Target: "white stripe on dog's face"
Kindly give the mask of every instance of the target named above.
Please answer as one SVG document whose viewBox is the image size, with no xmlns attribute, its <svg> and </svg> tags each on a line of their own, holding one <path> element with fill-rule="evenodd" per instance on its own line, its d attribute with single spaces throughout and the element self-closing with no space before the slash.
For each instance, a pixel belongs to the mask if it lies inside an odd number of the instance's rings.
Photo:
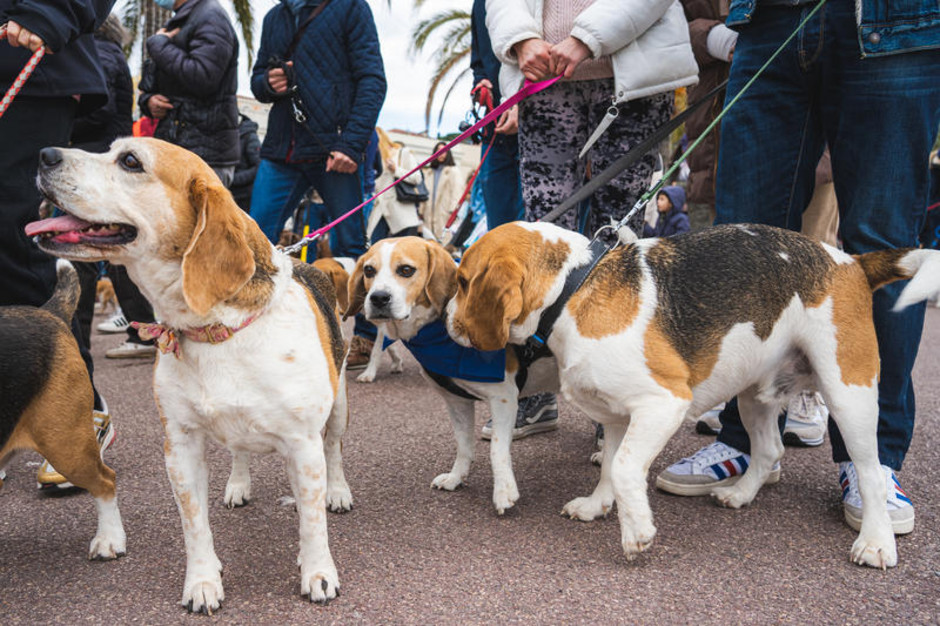
<svg viewBox="0 0 940 626">
<path fill-rule="evenodd" d="M 421 239 L 403 238 L 382 241 L 373 247 L 374 252 L 363 262 L 363 273 L 366 290 L 364 309 L 366 317 L 371 320 L 404 320 L 411 316 L 413 306 L 418 302 L 428 277 L 427 253 L 421 245 Z"/>
</svg>

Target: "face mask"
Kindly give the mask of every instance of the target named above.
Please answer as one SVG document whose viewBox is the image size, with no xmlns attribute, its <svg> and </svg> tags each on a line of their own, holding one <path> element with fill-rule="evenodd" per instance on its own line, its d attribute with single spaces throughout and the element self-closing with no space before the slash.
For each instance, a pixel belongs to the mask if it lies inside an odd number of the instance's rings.
<svg viewBox="0 0 940 626">
<path fill-rule="evenodd" d="M 153 0 L 156 5 L 163 9 L 172 11 L 174 8 L 175 0 Z"/>
</svg>

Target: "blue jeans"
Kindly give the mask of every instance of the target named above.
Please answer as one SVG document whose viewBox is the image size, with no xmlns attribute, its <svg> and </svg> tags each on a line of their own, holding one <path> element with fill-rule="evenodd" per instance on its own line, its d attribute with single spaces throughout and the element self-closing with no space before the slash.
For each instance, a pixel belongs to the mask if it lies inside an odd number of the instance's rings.
<svg viewBox="0 0 940 626">
<path fill-rule="evenodd" d="M 343 174 L 325 171 L 325 163 L 284 163 L 263 159 L 259 165 L 253 188 L 250 215 L 258 224 L 269 240 L 276 243 L 287 219 L 298 205 L 306 192 L 313 186 L 324 201 L 330 221 L 339 217 L 363 201 L 359 173 Z M 361 210 L 339 224 L 330 231 L 331 250 L 334 256 L 346 256 L 356 258 L 366 251 L 365 227 Z M 311 224 L 315 229 L 326 224 Z"/>
<path fill-rule="evenodd" d="M 525 219 L 525 209 L 523 204 L 519 168 L 518 140 L 516 135 L 498 136 L 478 174 L 478 183 L 482 188 L 487 220 L 487 228 L 492 229 L 502 224 Z M 486 151 L 487 144 L 485 141 L 481 150 Z"/>
<path fill-rule="evenodd" d="M 881 57 L 861 58 L 853 0 L 830 0 L 732 108 L 722 122 L 716 192 L 716 223 L 761 223 L 798 230 L 814 187 L 814 171 L 827 142 L 831 153 L 834 183 L 840 212 L 840 233 L 845 251 L 852 254 L 897 247 L 916 247 L 928 200 L 928 155 L 940 121 L 940 50 L 925 50 Z M 913 433 L 915 406 L 911 374 L 922 333 L 924 305 L 911 307 L 899 314 L 890 311 L 903 285 L 895 283 L 874 293 L 873 313 L 881 358 L 878 441 L 881 462 L 899 471 Z M 729 102 L 814 5 L 792 7 L 759 5 L 750 24 L 740 26 L 727 93 Z M 734 402 L 721 414 L 722 428 L 719 441 L 748 452 L 749 443 Z M 830 419 L 829 427 L 834 462 L 849 461 L 841 436 Z"/>
</svg>

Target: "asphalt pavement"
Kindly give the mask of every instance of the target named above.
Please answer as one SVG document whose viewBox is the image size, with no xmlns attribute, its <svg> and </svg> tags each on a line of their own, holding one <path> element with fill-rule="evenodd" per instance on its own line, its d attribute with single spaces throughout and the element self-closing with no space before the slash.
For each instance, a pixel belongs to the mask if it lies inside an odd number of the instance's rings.
<svg viewBox="0 0 940 626">
<path fill-rule="evenodd" d="M 559 430 L 515 442 L 512 456 L 522 499 L 502 518 L 492 507 L 488 444 L 480 440 L 469 484 L 454 493 L 431 490 L 431 479 L 450 468 L 455 444 L 443 401 L 426 386 L 409 354 L 402 374 L 390 375 L 385 361 L 375 384 L 359 384 L 349 375 L 351 422 L 344 444 L 345 470 L 356 501 L 351 513 L 329 515 L 330 546 L 340 575 L 341 597 L 325 606 L 310 604 L 299 596 L 297 520 L 292 507 L 281 503 L 290 492 L 281 458 L 270 456 L 252 459 L 253 499 L 248 507 L 228 511 L 222 502 L 230 455 L 216 444 L 209 447 L 211 521 L 217 552 L 224 566 L 225 603 L 216 616 L 190 616 L 180 605 L 185 564 L 180 522 L 163 466 L 161 429 L 152 394 L 150 360 L 108 360 L 103 351 L 121 342 L 122 335 L 93 335 L 97 385 L 109 403 L 118 435 L 105 460 L 117 472 L 119 500 L 127 535 L 128 556 L 114 562 L 88 562 L 85 555 L 97 523 L 92 499 L 85 492 L 45 495 L 35 489 L 39 455 L 23 454 L 12 461 L 0 500 L 0 624 L 301 624 L 654 624 L 940 624 L 940 402 L 940 309 L 930 309 L 916 370 L 917 418 L 914 441 L 899 479 L 916 505 L 916 531 L 898 539 L 899 566 L 886 572 L 852 565 L 848 554 L 855 535 L 843 522 L 836 465 L 831 462 L 828 440 L 818 449 L 787 448 L 780 484 L 765 487 L 751 506 L 737 511 L 720 508 L 708 498 L 680 498 L 650 489 L 658 535 L 652 548 L 631 563 L 621 554 L 617 516 L 585 524 L 559 515 L 566 501 L 591 492 L 600 472 L 588 460 L 593 448 L 593 427 L 585 416 L 561 400 Z M 652 466 L 651 475 L 710 441 L 685 424 Z M 488 418 L 482 405 L 477 412 L 478 427 Z"/>
</svg>

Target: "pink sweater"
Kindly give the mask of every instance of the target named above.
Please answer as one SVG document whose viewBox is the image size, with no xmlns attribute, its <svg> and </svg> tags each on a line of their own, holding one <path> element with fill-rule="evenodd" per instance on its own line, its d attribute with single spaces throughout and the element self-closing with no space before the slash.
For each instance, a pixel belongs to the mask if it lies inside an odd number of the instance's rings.
<svg viewBox="0 0 940 626">
<path fill-rule="evenodd" d="M 584 10 L 593 4 L 594 0 L 544 0 L 543 7 L 543 39 L 550 44 L 555 44 L 561 42 L 569 36 L 574 25 L 575 18 Z M 597 59 L 589 58 L 580 64 L 570 80 L 589 80 L 609 78 L 613 78 L 613 72 L 609 56 L 604 56 Z"/>
</svg>

